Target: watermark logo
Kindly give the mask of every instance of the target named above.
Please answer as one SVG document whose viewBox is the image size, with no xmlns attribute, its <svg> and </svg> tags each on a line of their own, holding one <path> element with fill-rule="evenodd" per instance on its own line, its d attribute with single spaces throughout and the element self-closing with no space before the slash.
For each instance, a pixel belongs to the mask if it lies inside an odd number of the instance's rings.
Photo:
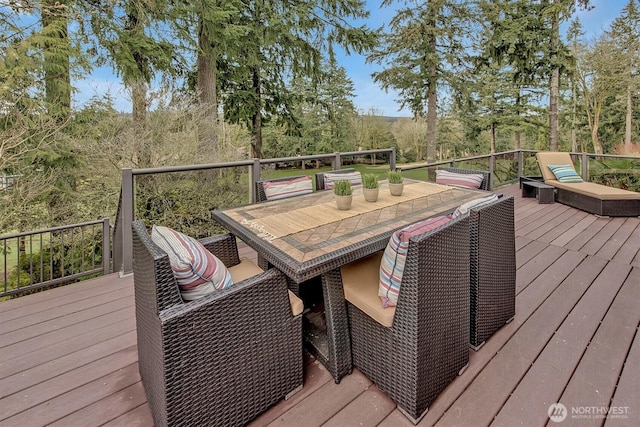
<svg viewBox="0 0 640 427">
<path fill-rule="evenodd" d="M 561 403 L 555 403 L 550 405 L 548 409 L 548 416 L 551 421 L 558 423 L 562 422 L 566 419 L 568 412 L 566 407 Z"/>
<path fill-rule="evenodd" d="M 623 406 L 613 406 L 609 407 L 601 406 L 572 406 L 570 411 L 561 403 L 554 403 L 549 406 L 547 413 L 550 420 L 556 423 L 562 422 L 569 416 L 573 419 L 609 419 L 613 418 L 624 419 L 628 419 L 629 407 Z"/>
</svg>

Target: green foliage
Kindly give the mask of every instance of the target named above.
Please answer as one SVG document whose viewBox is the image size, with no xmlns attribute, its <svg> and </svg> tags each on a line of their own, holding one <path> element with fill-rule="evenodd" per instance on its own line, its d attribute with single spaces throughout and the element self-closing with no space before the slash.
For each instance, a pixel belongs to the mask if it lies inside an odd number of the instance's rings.
<svg viewBox="0 0 640 427">
<path fill-rule="evenodd" d="M 374 189 L 379 187 L 378 175 L 370 173 L 367 173 L 362 175 L 362 177 L 363 187 L 369 189 Z"/>
<path fill-rule="evenodd" d="M 400 171 L 388 171 L 387 174 L 387 178 L 389 183 L 394 184 L 398 184 L 403 183 L 404 177 L 403 179 L 402 172 Z"/>
<path fill-rule="evenodd" d="M 7 286 L 8 290 L 66 277 L 95 269 L 102 269 L 102 231 L 101 229 L 92 234 L 83 234 L 83 241 L 78 236 L 74 236 L 67 231 L 63 232 L 52 233 L 47 242 L 41 246 L 39 251 L 31 251 L 15 256 L 19 260 L 19 264 L 10 269 L 7 279 Z"/>
<path fill-rule="evenodd" d="M 334 183 L 334 191 L 335 195 L 340 196 L 347 196 L 352 195 L 352 189 L 350 181 L 346 180 L 339 180 Z"/>
</svg>

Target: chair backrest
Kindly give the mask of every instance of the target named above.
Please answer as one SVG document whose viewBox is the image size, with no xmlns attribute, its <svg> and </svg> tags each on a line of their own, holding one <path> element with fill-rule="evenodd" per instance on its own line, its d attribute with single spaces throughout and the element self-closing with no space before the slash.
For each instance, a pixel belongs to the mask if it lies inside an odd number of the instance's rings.
<svg viewBox="0 0 640 427">
<path fill-rule="evenodd" d="M 410 238 L 394 322 L 399 321 L 408 313 L 404 313 L 403 306 L 408 305 L 409 312 L 418 307 L 433 307 L 434 305 L 425 301 L 438 297 L 434 290 L 440 291 L 440 297 L 454 291 L 459 300 L 451 301 L 449 308 L 453 308 L 458 302 L 465 307 L 456 307 L 466 313 L 468 306 L 468 297 L 464 292 L 468 292 L 469 276 L 469 220 L 467 216 L 461 216 L 436 229 Z M 409 317 L 417 315 L 409 313 Z M 460 290 L 453 290 L 458 286 Z M 440 303 L 432 302 L 436 305 Z"/>
<path fill-rule="evenodd" d="M 345 169 L 335 170 L 320 172 L 315 174 L 315 181 L 316 191 L 323 190 L 327 189 L 325 185 L 325 174 L 345 174 L 354 173 L 356 169 L 350 168 Z"/>
<path fill-rule="evenodd" d="M 136 298 L 136 310 L 149 311 L 155 315 L 168 308 L 183 303 L 175 277 L 171 268 L 168 255 L 152 241 L 143 221 L 137 220 L 132 222 L 133 242 L 133 261 L 134 283 Z"/>
<path fill-rule="evenodd" d="M 292 197 L 313 192 L 313 187 L 310 176 L 304 175 L 299 175 L 297 176 L 292 176 L 263 180 L 256 182 L 256 202 L 265 202 L 263 201 Z"/>
<path fill-rule="evenodd" d="M 483 180 L 479 188 L 483 190 L 491 191 L 490 172 L 486 171 L 465 169 L 460 168 L 446 167 L 440 167 L 439 170 L 444 170 L 450 172 L 462 174 L 479 174 L 483 175 Z"/>
<path fill-rule="evenodd" d="M 536 158 L 543 177 L 544 181 L 557 180 L 555 176 L 548 166 L 551 165 L 562 165 L 566 164 L 570 165 L 575 168 L 569 152 L 536 152 Z"/>
</svg>

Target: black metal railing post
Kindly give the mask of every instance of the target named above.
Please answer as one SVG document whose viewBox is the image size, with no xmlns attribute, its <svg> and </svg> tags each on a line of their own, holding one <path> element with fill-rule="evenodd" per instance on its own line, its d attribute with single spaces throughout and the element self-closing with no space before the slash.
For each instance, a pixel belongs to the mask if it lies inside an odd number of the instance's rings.
<svg viewBox="0 0 640 427">
<path fill-rule="evenodd" d="M 110 225 L 109 218 L 104 218 L 103 221 L 103 232 L 102 230 L 103 238 L 102 246 L 103 268 L 103 274 L 106 275 L 111 272 L 111 242 Z"/>
<path fill-rule="evenodd" d="M 251 203 L 256 203 L 257 197 L 256 191 L 257 191 L 256 187 L 256 183 L 260 180 L 261 174 L 261 164 L 259 158 L 253 158 L 253 164 L 251 168 L 251 172 L 250 183 L 251 186 L 250 191 Z"/>
<path fill-rule="evenodd" d="M 131 274 L 133 270 L 132 262 L 133 252 L 132 224 L 134 215 L 134 200 L 133 173 L 132 169 L 128 168 L 122 170 L 122 207 L 121 211 L 122 225 L 121 229 L 122 235 L 122 265 L 117 267 L 122 271 L 123 275 Z"/>
</svg>

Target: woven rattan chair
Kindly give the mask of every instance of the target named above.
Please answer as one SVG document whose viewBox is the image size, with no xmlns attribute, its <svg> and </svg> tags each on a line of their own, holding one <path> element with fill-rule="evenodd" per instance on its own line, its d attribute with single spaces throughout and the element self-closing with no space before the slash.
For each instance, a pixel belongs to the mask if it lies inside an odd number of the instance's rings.
<svg viewBox="0 0 640 427">
<path fill-rule="evenodd" d="M 449 167 L 441 167 L 437 169 L 444 170 L 450 172 L 464 174 L 480 174 L 484 176 L 484 178 L 480 186 L 480 189 L 490 191 L 491 189 L 490 172 L 486 171 L 474 170 L 457 168 Z"/>
<path fill-rule="evenodd" d="M 438 395 L 469 363 L 469 224 L 468 215 L 454 219 L 445 225 L 410 239 L 397 305 L 390 326 L 385 326 L 363 310 L 380 312 L 381 304 L 377 296 L 381 252 L 341 268 L 341 273 L 348 305 L 348 312 L 352 343 L 353 364 L 394 400 L 401 411 L 414 423 L 418 422 Z M 351 293 L 355 287 L 359 301 Z"/>
<path fill-rule="evenodd" d="M 316 191 L 325 190 L 325 174 L 329 173 L 336 174 L 351 173 L 356 171 L 352 168 L 347 168 L 345 169 L 335 170 L 320 172 L 315 174 L 315 185 Z"/>
<path fill-rule="evenodd" d="M 514 218 L 514 199 L 510 196 L 500 198 L 495 202 L 480 208 L 473 208 L 469 210 L 470 235 L 470 345 L 477 351 L 488 338 L 515 316 L 515 293 L 516 271 Z"/>
<path fill-rule="evenodd" d="M 193 301 L 183 303 L 166 254 L 154 244 L 141 221 L 134 221 L 133 226 L 134 257 L 133 261 L 139 369 L 156 426 L 236 426 L 245 424 L 272 405 L 302 387 L 303 373 L 301 315 L 293 316 L 287 289 L 286 279 L 278 270 L 272 269 L 236 283 L 229 288 Z M 203 239 L 204 245 L 228 267 L 240 263 L 235 238 L 230 234 Z"/>
</svg>

